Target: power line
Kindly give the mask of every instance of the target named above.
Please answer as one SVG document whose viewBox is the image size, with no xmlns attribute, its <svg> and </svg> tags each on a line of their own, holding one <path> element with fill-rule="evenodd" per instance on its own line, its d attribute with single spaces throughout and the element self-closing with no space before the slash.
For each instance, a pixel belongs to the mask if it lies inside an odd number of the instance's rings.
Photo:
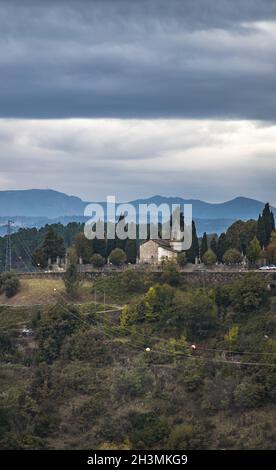
<svg viewBox="0 0 276 470">
<path fill-rule="evenodd" d="M 6 225 L 7 229 L 6 240 L 6 247 L 5 266 L 5 272 L 7 272 L 11 271 L 12 267 L 11 247 L 11 224 L 14 222 L 10 220 L 9 219 Z"/>
</svg>

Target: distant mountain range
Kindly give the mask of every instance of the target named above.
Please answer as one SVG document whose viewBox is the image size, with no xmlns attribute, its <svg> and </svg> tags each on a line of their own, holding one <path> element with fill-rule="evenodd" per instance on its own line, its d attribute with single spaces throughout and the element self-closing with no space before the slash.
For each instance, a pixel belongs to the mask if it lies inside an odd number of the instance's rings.
<svg viewBox="0 0 276 470">
<path fill-rule="evenodd" d="M 61 216 L 82 215 L 86 203 L 79 198 L 56 191 L 48 189 L 46 190 L 32 189 L 30 190 L 22 190 L 0 191 L 0 216 L 19 216 L 55 218 Z"/>
<path fill-rule="evenodd" d="M 4 223 L 8 218 L 12 218 L 15 222 L 16 226 L 35 226 L 39 227 L 48 223 L 60 222 L 65 224 L 73 220 L 82 222 L 86 219 L 83 216 L 84 209 L 88 202 L 74 196 L 70 196 L 60 192 L 48 189 L 46 190 L 33 189 L 27 190 L 0 191 L 0 225 Z M 199 234 L 205 231 L 212 233 L 216 232 L 220 233 L 223 231 L 237 219 L 246 220 L 251 218 L 256 219 L 264 206 L 264 202 L 244 197 L 238 197 L 232 200 L 221 203 L 210 203 L 199 200 L 191 199 L 186 199 L 179 197 L 167 197 L 158 195 L 144 199 L 137 199 L 129 202 L 136 207 L 140 204 L 149 204 L 154 203 L 158 205 L 162 203 L 175 204 L 193 204 L 193 217 L 196 221 Z"/>
</svg>

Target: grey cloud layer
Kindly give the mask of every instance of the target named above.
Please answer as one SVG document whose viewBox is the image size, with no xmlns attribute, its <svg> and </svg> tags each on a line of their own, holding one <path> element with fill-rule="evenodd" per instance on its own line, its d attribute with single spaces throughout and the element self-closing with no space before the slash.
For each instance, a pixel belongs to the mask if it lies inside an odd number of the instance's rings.
<svg viewBox="0 0 276 470">
<path fill-rule="evenodd" d="M 72 194 L 79 195 L 85 200 L 104 200 L 108 194 L 115 194 L 118 200 L 128 200 L 157 193 L 167 195 L 178 195 L 214 201 L 222 201 L 238 195 L 250 196 L 276 204 L 275 194 L 276 148 L 275 138 L 276 132 L 276 125 L 260 125 L 246 121 L 180 120 L 127 120 L 105 119 L 41 120 L 12 120 L 0 119 L 1 161 L 0 184 L 2 189 L 44 188 L 48 186 Z"/>
<path fill-rule="evenodd" d="M 0 2 L 0 116 L 29 118 L 96 117 L 144 118 L 177 117 L 206 118 L 210 117 L 276 120 L 275 74 L 276 70 L 276 2 L 272 0 L 170 0 L 142 1 L 136 2 L 120 0 L 112 1 L 82 1 L 35 2 Z"/>
</svg>

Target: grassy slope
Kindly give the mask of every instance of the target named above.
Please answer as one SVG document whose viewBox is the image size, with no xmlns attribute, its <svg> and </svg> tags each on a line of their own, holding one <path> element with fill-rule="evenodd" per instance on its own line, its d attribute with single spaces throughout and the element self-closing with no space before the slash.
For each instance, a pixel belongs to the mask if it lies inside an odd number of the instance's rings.
<svg viewBox="0 0 276 470">
<path fill-rule="evenodd" d="M 20 306 L 21 305 L 27 306 L 37 304 L 48 304 L 55 303 L 61 296 L 70 301 L 66 295 L 63 281 L 56 279 L 23 279 L 21 282 L 21 287 L 19 292 L 16 296 L 9 299 L 3 294 L 0 297 L 0 305 Z M 77 302 L 86 302 L 93 301 L 94 297 L 91 288 L 92 284 L 86 281 L 82 284 Z"/>
</svg>

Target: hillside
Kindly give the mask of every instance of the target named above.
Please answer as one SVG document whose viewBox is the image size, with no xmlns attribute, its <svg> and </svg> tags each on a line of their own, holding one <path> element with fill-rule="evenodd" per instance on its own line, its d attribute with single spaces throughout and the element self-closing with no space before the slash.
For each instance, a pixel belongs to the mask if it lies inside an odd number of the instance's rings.
<svg viewBox="0 0 276 470">
<path fill-rule="evenodd" d="M 74 305 L 64 302 L 63 295 L 55 305 L 4 306 L 0 308 L 1 331 L 0 336 L 1 384 L 0 415 L 0 448 L 5 449 L 167 449 L 175 450 L 208 449 L 274 449 L 276 432 L 275 423 L 275 356 L 276 352 L 275 291 L 268 292 L 260 277 L 250 276 L 242 282 L 214 287 L 186 286 L 184 278 L 173 286 L 164 282 L 163 276 L 129 271 L 121 275 L 99 280 L 89 286 L 92 293 L 96 287 L 99 297 L 106 291 L 108 301 L 112 299 L 124 306 L 120 313 L 103 309 L 103 305 Z M 21 298 L 29 291 L 25 283 L 20 294 Z M 31 329 L 31 334 L 26 336 L 22 332 L 25 327 Z M 198 347 L 194 354 L 191 349 L 193 342 Z M 167 278 L 168 282 L 176 280 Z"/>
</svg>

